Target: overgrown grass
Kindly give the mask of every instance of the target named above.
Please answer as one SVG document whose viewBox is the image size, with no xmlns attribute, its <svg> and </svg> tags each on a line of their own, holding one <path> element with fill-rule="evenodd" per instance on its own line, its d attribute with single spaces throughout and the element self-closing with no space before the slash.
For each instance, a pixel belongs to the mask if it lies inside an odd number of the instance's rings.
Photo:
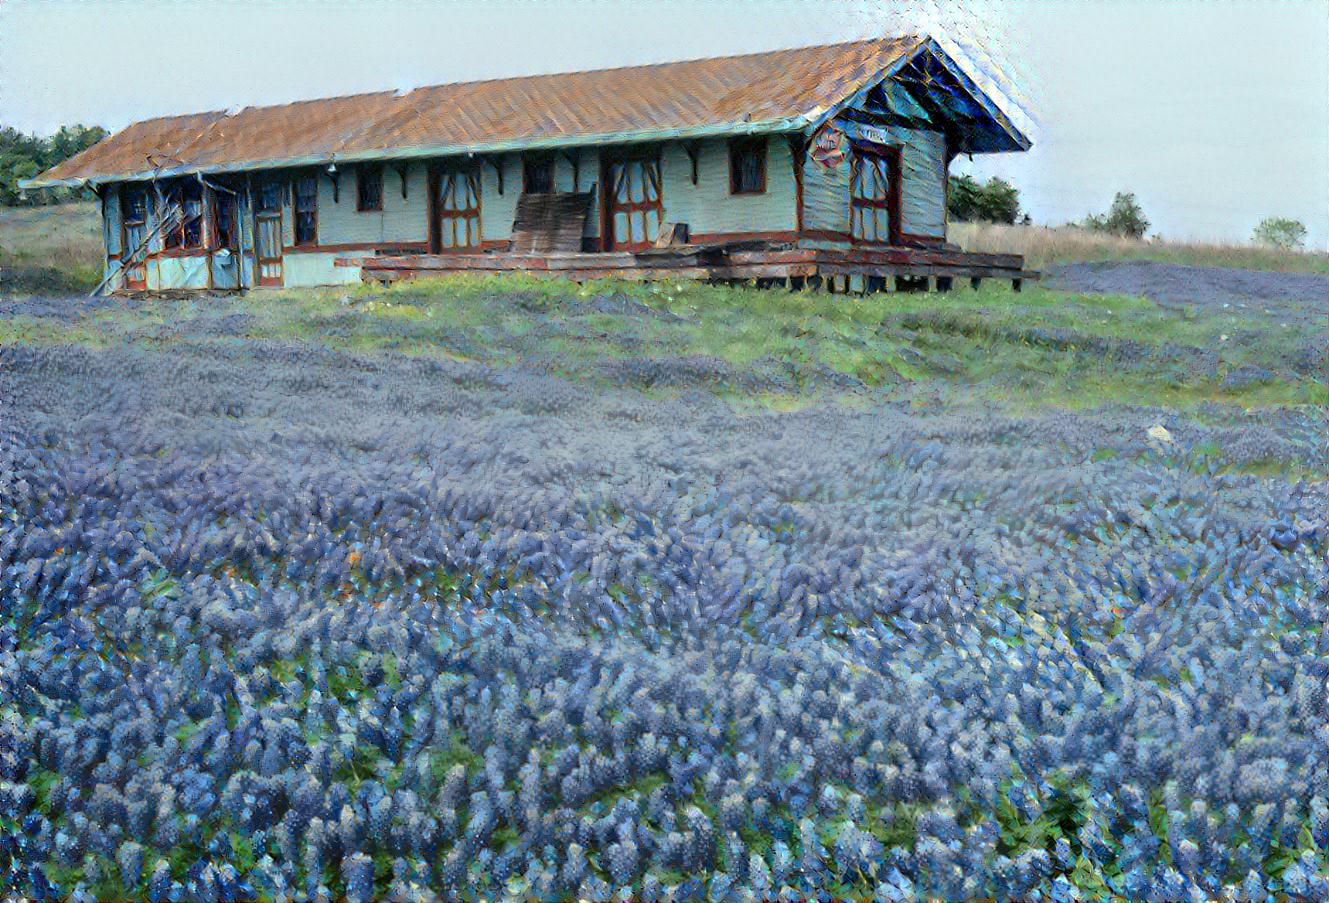
<svg viewBox="0 0 1329 903">
<path fill-rule="evenodd" d="M 1296 271 L 1329 273 L 1329 253 L 1288 251 L 1248 244 L 1217 244 L 1127 239 L 1071 227 L 1050 227 L 975 223 L 951 223 L 948 238 L 967 251 L 1022 254 L 1031 268 L 1040 269 L 1056 264 L 1084 261 L 1127 259 L 1151 260 L 1197 266 L 1216 266 L 1273 271 Z"/>
<path fill-rule="evenodd" d="M 860 297 L 686 283 L 639 284 L 608 280 L 581 285 L 516 276 L 453 277 L 391 285 L 249 294 L 245 297 L 102 304 L 75 318 L 24 316 L 0 317 L 0 341 L 42 344 L 222 343 L 261 338 L 313 343 L 363 354 L 393 352 L 500 366 L 521 365 L 593 384 L 630 384 L 652 393 L 703 389 L 744 404 L 789 410 L 814 398 L 872 396 L 928 405 L 977 401 L 1023 407 L 1049 404 L 1075 409 L 1118 403 L 1190 407 L 1208 401 L 1253 407 L 1329 403 L 1323 368 L 1309 370 L 1289 359 L 1290 348 L 1318 340 L 1303 326 L 1291 326 L 1239 309 L 1200 314 L 1134 297 L 1077 295 L 1032 285 L 1019 294 L 1002 282 L 940 294 L 879 294 Z M 653 382 L 660 367 L 670 378 Z"/>
</svg>

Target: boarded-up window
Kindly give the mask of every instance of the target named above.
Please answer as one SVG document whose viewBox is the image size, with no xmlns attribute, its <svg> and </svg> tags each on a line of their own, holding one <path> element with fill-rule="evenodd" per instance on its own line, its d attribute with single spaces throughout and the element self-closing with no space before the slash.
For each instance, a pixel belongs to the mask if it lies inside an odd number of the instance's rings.
<svg viewBox="0 0 1329 903">
<path fill-rule="evenodd" d="M 294 202 L 294 241 L 296 246 L 317 244 L 317 216 L 318 178 L 316 174 L 309 174 L 298 177 L 293 185 Z"/>
<path fill-rule="evenodd" d="M 766 192 L 766 172 L 767 142 L 765 138 L 744 138 L 732 140 L 729 146 L 730 164 L 730 194 L 752 194 Z"/>
<path fill-rule="evenodd" d="M 542 156 L 524 158 L 523 175 L 523 192 L 529 194 L 539 194 L 550 193 L 554 191 L 554 170 L 552 158 Z"/>
<path fill-rule="evenodd" d="M 381 211 L 383 207 L 383 169 L 381 164 L 364 164 L 357 168 L 357 211 Z"/>
</svg>

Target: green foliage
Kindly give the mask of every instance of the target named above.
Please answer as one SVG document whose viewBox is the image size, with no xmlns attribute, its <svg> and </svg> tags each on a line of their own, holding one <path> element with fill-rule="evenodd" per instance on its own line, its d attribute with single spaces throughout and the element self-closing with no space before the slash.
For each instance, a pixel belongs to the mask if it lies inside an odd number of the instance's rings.
<svg viewBox="0 0 1329 903">
<path fill-rule="evenodd" d="M 45 139 L 23 134 L 12 127 L 0 126 L 0 205 L 9 206 L 58 202 L 70 199 L 82 193 L 63 189 L 50 189 L 29 193 L 24 199 L 17 183 L 21 180 L 30 178 L 95 144 L 108 134 L 102 127 L 78 125 L 63 126 L 53 135 Z"/>
<path fill-rule="evenodd" d="M 1091 231 L 1107 233 L 1121 237 L 1138 239 L 1144 236 L 1150 224 L 1133 192 L 1117 192 L 1107 213 L 1101 214 L 1089 214 L 1080 226 Z"/>
<path fill-rule="evenodd" d="M 1255 243 L 1285 250 L 1297 249 L 1304 246 L 1307 230 L 1301 222 L 1287 218 L 1271 217 L 1263 220 L 1254 230 L 1252 239 Z"/>
<path fill-rule="evenodd" d="M 948 215 L 954 220 L 971 222 L 978 221 L 1013 224 L 1021 217 L 1018 189 L 999 177 L 992 177 L 985 183 L 980 183 L 968 174 L 950 176 L 947 200 Z"/>
</svg>

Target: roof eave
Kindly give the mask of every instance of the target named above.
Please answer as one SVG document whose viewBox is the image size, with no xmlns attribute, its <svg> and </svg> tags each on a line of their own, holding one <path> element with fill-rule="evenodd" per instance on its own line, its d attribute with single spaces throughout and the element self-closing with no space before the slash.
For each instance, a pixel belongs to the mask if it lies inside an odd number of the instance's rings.
<svg viewBox="0 0 1329 903">
<path fill-rule="evenodd" d="M 950 56 L 935 38 L 929 36 L 918 49 L 929 49 L 941 62 L 966 88 L 984 108 L 1010 141 L 1012 145 L 1000 151 L 973 151 L 977 152 L 1003 152 L 1028 151 L 1032 146 L 1032 140 L 1013 123 L 1008 115 L 1000 107 L 987 92 L 977 85 L 960 64 Z"/>
<path fill-rule="evenodd" d="M 170 178 L 194 173 L 213 174 L 380 160 L 406 161 L 423 158 L 502 153 L 524 150 L 537 150 L 674 140 L 687 140 L 734 135 L 765 134 L 799 131 L 807 127 L 807 115 L 768 120 L 735 122 L 679 129 L 654 129 L 547 138 L 521 139 L 470 145 L 427 145 L 389 149 L 260 159 L 198 166 L 190 165 L 142 170 L 124 174 L 93 175 L 81 178 L 46 180 L 40 176 L 18 183 L 25 188 L 69 187 Z"/>
<path fill-rule="evenodd" d="M 923 52 L 932 52 L 953 75 L 958 79 L 983 107 L 1008 141 L 1008 145 L 995 150 L 959 148 L 962 153 L 986 153 L 1028 151 L 1032 146 L 1032 141 L 1019 129 L 982 88 L 978 86 L 933 37 L 929 36 L 919 40 L 911 50 L 901 55 L 868 79 L 846 98 L 826 109 L 808 116 L 809 130 L 814 131 L 836 116 L 859 101 L 875 86 L 896 73 Z"/>
</svg>

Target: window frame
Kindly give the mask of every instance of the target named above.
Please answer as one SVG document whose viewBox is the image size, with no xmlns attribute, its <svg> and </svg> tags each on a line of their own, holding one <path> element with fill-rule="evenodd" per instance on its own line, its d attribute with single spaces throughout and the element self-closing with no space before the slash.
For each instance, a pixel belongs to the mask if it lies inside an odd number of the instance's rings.
<svg viewBox="0 0 1329 903">
<path fill-rule="evenodd" d="M 746 136 L 730 139 L 728 146 L 730 194 L 734 196 L 757 195 L 766 193 L 768 185 L 768 169 L 769 141 L 766 136 Z M 748 153 L 755 153 L 757 162 L 759 177 L 759 183 L 757 187 L 740 188 L 740 162 L 741 156 Z"/>
<path fill-rule="evenodd" d="M 364 163 L 356 166 L 356 188 L 357 212 L 381 212 L 383 208 L 383 195 L 384 167 L 382 163 Z M 366 198 L 365 188 L 375 181 L 377 185 L 377 191 L 376 198 Z M 376 178 L 372 181 L 367 181 L 365 176 L 372 173 Z"/>
<path fill-rule="evenodd" d="M 168 186 L 165 193 L 166 209 L 161 212 L 164 217 L 172 204 L 181 206 L 182 214 L 180 222 L 169 230 L 162 230 L 162 251 L 184 252 L 204 250 L 206 242 L 205 217 L 205 195 L 202 184 L 192 178 L 182 178 Z M 191 201 L 197 204 L 197 215 L 193 219 L 193 224 L 191 228 L 184 215 Z M 192 196 L 187 199 L 186 192 Z"/>
<path fill-rule="evenodd" d="M 556 183 L 555 160 L 551 155 L 525 155 L 523 159 L 523 171 L 522 175 L 523 185 L 523 194 L 551 194 L 556 192 Z M 538 191 L 532 188 L 532 173 L 538 170 L 544 170 L 547 174 L 547 188 Z"/>
<path fill-rule="evenodd" d="M 292 235 L 293 247 L 316 247 L 318 243 L 318 214 L 319 176 L 317 172 L 299 173 L 291 179 L 292 218 L 293 230 Z M 309 186 L 312 182 L 312 205 L 309 210 L 301 210 L 301 185 Z M 300 234 L 301 214 L 307 214 L 312 217 L 311 235 L 302 242 Z"/>
</svg>

